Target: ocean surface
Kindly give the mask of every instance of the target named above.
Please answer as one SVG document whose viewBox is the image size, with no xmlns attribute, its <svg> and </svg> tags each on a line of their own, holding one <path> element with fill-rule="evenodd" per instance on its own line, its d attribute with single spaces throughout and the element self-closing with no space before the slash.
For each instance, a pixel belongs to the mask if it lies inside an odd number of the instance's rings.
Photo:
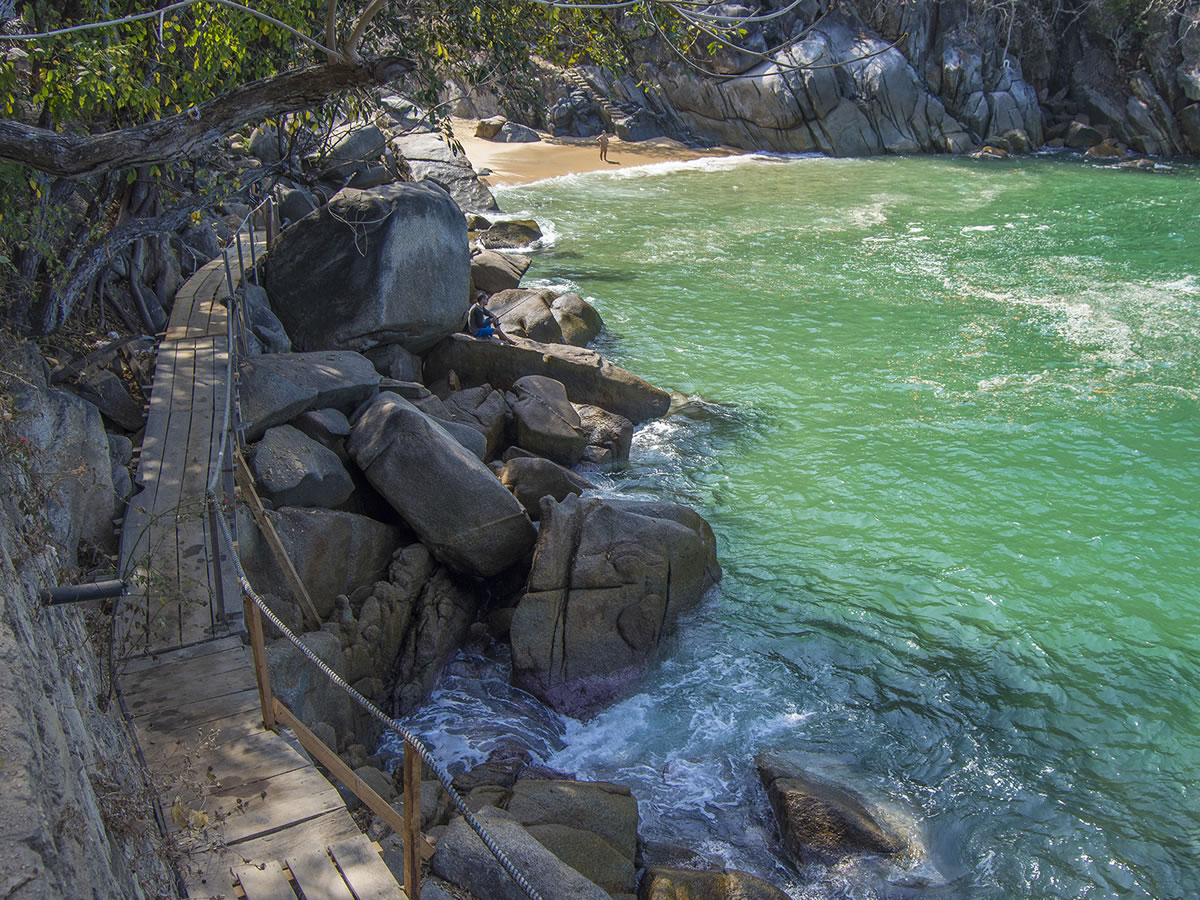
<svg viewBox="0 0 1200 900">
<path fill-rule="evenodd" d="M 1196 897 L 1200 890 L 1200 168 L 1179 164 L 1143 173 L 1093 165 L 1073 156 L 998 162 L 945 158 L 836 159 L 760 157 L 574 176 L 498 192 L 505 213 L 534 216 L 550 236 L 524 283 L 573 289 L 592 300 L 607 324 L 600 351 L 683 399 L 675 414 L 640 429 L 626 470 L 593 474 L 604 494 L 688 503 L 708 518 L 718 536 L 725 581 L 680 627 L 637 692 L 585 722 L 560 718 L 508 686 L 504 655 L 461 657 L 416 725 L 459 770 L 501 745 L 520 743 L 551 768 L 630 784 L 639 800 L 649 856 L 752 870 L 798 897 Z M 753 758 L 779 752 L 879 803 L 916 848 L 896 864 L 793 868 L 781 857 Z"/>
</svg>

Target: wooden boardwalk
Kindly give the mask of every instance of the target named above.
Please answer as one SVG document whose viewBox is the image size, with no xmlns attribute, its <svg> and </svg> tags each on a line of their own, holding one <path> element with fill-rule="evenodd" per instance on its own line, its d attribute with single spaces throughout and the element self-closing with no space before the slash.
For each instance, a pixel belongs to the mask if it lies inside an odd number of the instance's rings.
<svg viewBox="0 0 1200 900">
<path fill-rule="evenodd" d="M 357 829 L 336 789 L 316 770 L 295 739 L 264 729 L 253 665 L 241 638 L 243 613 L 231 560 L 212 555 L 203 500 L 220 445 L 224 408 L 227 354 L 224 262 L 219 258 L 199 270 L 178 293 L 164 341 L 160 345 L 137 480 L 142 489 L 131 501 L 122 530 L 121 562 L 125 580 L 133 584 L 122 619 L 122 652 L 129 657 L 119 676 L 125 701 L 176 843 L 185 852 L 180 866 L 190 897 L 201 898 L 381 900 L 405 896 L 372 844 Z M 223 608 L 215 584 L 218 566 L 229 598 Z"/>
</svg>

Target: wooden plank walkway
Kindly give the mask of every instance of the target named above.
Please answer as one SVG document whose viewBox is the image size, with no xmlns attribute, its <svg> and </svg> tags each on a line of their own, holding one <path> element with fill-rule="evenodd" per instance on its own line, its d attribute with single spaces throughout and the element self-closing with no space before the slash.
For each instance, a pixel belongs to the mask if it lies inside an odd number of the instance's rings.
<svg viewBox="0 0 1200 900">
<path fill-rule="evenodd" d="M 134 586 L 124 604 L 122 650 L 127 659 L 120 677 L 125 702 L 175 840 L 185 852 L 181 868 L 190 897 L 305 900 L 405 898 L 403 890 L 350 817 L 339 794 L 291 737 L 264 729 L 251 655 L 241 640 L 243 614 L 232 562 L 212 555 L 203 497 L 221 444 L 227 357 L 224 262 L 219 258 L 200 269 L 178 293 L 164 341 L 160 345 L 137 480 L 142 489 L 131 501 L 121 533 L 122 573 Z M 228 606 L 223 609 L 215 585 L 217 565 L 227 588 Z"/>
</svg>

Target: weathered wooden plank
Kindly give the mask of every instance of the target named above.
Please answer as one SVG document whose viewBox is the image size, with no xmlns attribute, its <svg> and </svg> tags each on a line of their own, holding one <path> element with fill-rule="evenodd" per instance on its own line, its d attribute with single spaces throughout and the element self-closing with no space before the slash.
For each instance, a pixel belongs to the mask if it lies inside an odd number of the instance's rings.
<svg viewBox="0 0 1200 900">
<path fill-rule="evenodd" d="M 177 734 L 205 726 L 211 727 L 217 720 L 236 715 L 250 715 L 261 726 L 261 711 L 257 689 L 248 689 L 178 706 L 168 706 L 143 715 L 136 720 L 140 724 L 165 734 Z"/>
<path fill-rule="evenodd" d="M 131 672 L 127 670 L 122 677 L 122 686 L 127 702 L 149 697 L 155 700 L 161 698 L 178 706 L 179 695 L 173 693 L 179 686 L 189 685 L 193 688 L 202 688 L 206 680 L 214 676 L 249 667 L 249 656 L 238 638 L 231 638 L 196 646 L 203 647 L 219 642 L 223 648 L 218 652 L 201 654 L 192 648 L 161 655 L 158 665 Z"/>
<path fill-rule="evenodd" d="M 183 873 L 189 896 L 195 899 L 220 897 L 224 900 L 231 900 L 233 879 L 231 868 L 239 865 L 286 859 L 291 855 L 311 852 L 314 847 L 325 847 L 360 833 L 345 810 L 338 810 L 282 830 L 228 846 L 215 844 L 203 851 L 194 852 L 183 864 Z"/>
<path fill-rule="evenodd" d="M 315 852 L 311 851 L 288 856 L 286 862 L 306 900 L 355 900 L 326 851 Z"/>
<path fill-rule="evenodd" d="M 123 685 L 128 683 L 124 680 L 137 673 L 167 665 L 172 665 L 226 652 L 236 648 L 244 648 L 240 636 L 232 635 L 219 639 L 198 643 L 187 647 L 150 656 L 140 656 L 124 660 L 120 665 Z"/>
<path fill-rule="evenodd" d="M 330 852 L 341 871 L 344 878 L 357 900 L 405 900 L 406 896 L 397 883 L 395 878 L 371 844 L 365 837 L 360 836 L 330 845 Z"/>
<path fill-rule="evenodd" d="M 211 745 L 204 747 L 202 757 L 197 755 L 201 773 L 209 784 L 215 779 L 214 789 L 240 783 L 247 778 L 268 778 L 309 766 L 308 761 L 274 733 L 262 730 L 260 723 L 254 723 L 257 730 L 249 733 L 218 733 Z M 163 735 L 139 728 L 139 740 L 148 763 L 155 767 L 170 768 L 172 763 L 182 762 L 185 754 L 192 752 L 196 743 L 183 736 Z"/>
<path fill-rule="evenodd" d="M 161 672 L 159 679 L 145 690 L 132 695 L 127 695 L 126 701 L 130 713 L 136 717 L 144 716 L 165 708 L 176 707 L 246 690 L 256 688 L 253 670 L 247 666 L 198 678 L 178 676 L 171 667 Z"/>
<path fill-rule="evenodd" d="M 254 838 L 333 811 L 344 810 L 344 804 L 338 791 L 314 768 L 307 766 L 268 778 L 249 780 L 236 784 L 224 785 L 209 798 L 208 808 L 216 815 L 225 817 L 222 826 L 225 841 L 232 843 Z"/>
<path fill-rule="evenodd" d="M 279 862 L 272 861 L 261 865 L 244 865 L 233 868 L 233 876 L 241 886 L 247 900 L 296 900 L 296 895 L 288 878 Z"/>
</svg>

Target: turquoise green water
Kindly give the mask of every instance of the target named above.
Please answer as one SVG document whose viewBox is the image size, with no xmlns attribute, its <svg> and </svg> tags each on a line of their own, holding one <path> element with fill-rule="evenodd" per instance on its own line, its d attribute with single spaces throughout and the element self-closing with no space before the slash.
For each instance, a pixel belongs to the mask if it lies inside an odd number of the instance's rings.
<svg viewBox="0 0 1200 900">
<path fill-rule="evenodd" d="M 642 175 L 573 177 L 500 193 L 504 210 L 532 212 L 556 237 L 527 275 L 592 296 L 609 327 L 602 350 L 652 382 L 693 397 L 683 412 L 639 432 L 632 466 L 604 486 L 620 494 L 669 498 L 698 507 L 717 531 L 726 577 L 720 593 L 689 619 L 639 693 L 587 723 L 566 722 L 552 765 L 634 784 L 650 840 L 686 844 L 707 858 L 762 873 L 800 897 L 897 895 L 895 884 L 950 881 L 948 897 L 1196 896 L 1200 891 L 1200 666 L 1197 662 L 1200 589 L 1200 175 L 1193 167 L 1138 174 L 1048 158 L 996 164 L 953 159 L 803 159 L 748 162 Z M 752 757 L 785 750 L 890 806 L 926 851 L 881 875 L 853 867 L 792 872 L 778 861 Z"/>
</svg>

